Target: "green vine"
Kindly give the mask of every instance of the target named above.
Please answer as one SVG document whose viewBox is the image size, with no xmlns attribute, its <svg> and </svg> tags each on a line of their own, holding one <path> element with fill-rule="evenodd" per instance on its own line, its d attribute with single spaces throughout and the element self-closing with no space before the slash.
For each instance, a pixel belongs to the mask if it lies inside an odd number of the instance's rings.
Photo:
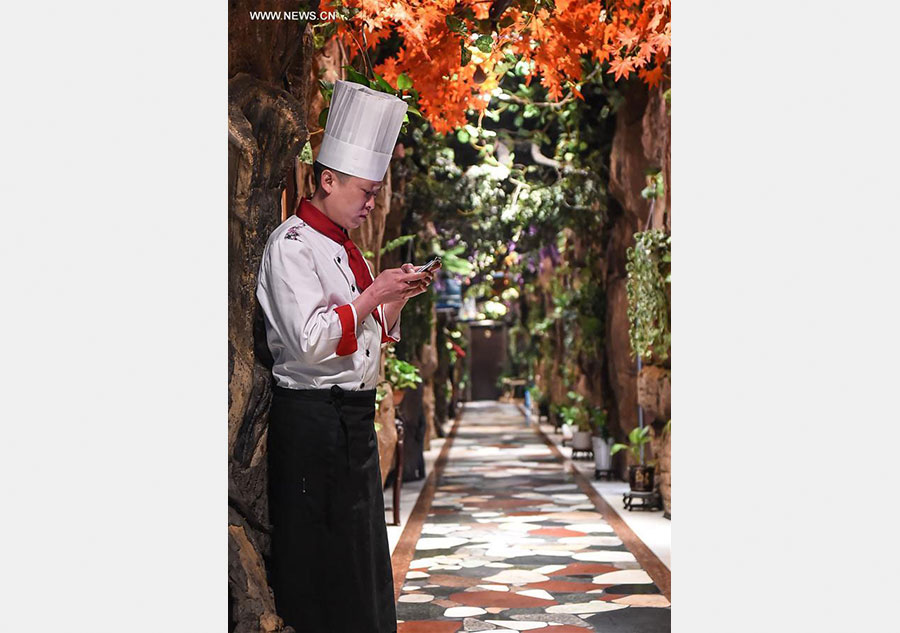
<svg viewBox="0 0 900 633">
<path fill-rule="evenodd" d="M 671 342 L 669 292 L 671 257 L 671 237 L 658 228 L 634 234 L 636 245 L 626 251 L 626 268 L 628 276 L 626 288 L 628 302 L 629 336 L 633 355 L 649 359 L 655 354 L 659 360 L 666 360 Z"/>
</svg>

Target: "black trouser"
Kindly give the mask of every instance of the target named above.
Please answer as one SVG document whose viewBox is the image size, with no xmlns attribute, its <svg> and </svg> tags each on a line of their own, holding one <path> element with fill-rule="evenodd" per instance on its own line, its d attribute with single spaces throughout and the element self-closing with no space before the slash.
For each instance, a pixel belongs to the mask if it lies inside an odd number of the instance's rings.
<svg viewBox="0 0 900 633">
<path fill-rule="evenodd" d="M 345 391 L 339 388 L 315 390 L 293 390 L 276 387 L 269 419 L 268 444 L 269 511 L 273 527 L 272 542 L 271 579 L 278 614 L 299 633 L 395 633 L 397 628 L 391 561 L 386 529 L 377 440 L 374 428 L 375 391 Z"/>
</svg>

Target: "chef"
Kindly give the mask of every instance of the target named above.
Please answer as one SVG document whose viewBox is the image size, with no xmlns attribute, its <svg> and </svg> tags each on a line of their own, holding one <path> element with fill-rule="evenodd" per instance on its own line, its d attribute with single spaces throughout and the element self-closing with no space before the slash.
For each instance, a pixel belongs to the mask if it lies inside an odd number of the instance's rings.
<svg viewBox="0 0 900 633">
<path fill-rule="evenodd" d="M 267 342 L 274 359 L 274 394 L 269 418 L 268 441 L 269 510 L 272 527 L 270 574 L 278 614 L 299 633 L 396 633 L 397 623 L 374 414 L 382 344 L 400 339 L 400 313 L 408 299 L 427 290 L 434 272 L 417 272 L 412 264 L 383 271 L 373 279 L 371 268 L 347 233 L 363 224 L 375 205 L 408 106 L 400 99 L 354 83 L 336 81 L 322 143 L 314 168 L 316 192 L 268 238 L 259 270 L 257 296 L 265 319 Z"/>
</svg>

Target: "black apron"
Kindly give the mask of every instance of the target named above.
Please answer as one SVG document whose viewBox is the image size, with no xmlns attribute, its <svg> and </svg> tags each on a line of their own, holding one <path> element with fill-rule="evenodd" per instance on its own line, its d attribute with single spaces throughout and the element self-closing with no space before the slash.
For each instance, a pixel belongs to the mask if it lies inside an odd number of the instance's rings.
<svg viewBox="0 0 900 633">
<path fill-rule="evenodd" d="M 375 391 L 345 391 L 338 387 L 316 390 L 294 390 L 275 387 L 268 428 L 269 514 L 273 528 L 270 582 L 273 588 L 277 613 L 299 633 L 395 633 L 397 629 L 393 578 L 386 527 L 377 440 L 374 427 Z"/>
</svg>

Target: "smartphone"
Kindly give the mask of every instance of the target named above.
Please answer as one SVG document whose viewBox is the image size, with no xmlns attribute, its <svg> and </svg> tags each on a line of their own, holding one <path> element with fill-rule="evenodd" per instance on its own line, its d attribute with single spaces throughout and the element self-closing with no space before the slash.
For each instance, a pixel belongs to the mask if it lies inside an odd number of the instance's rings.
<svg viewBox="0 0 900 633">
<path fill-rule="evenodd" d="M 418 268 L 417 268 L 415 272 L 423 272 L 431 270 L 432 268 L 441 263 L 441 256 L 436 256 L 426 264 Z"/>
</svg>

